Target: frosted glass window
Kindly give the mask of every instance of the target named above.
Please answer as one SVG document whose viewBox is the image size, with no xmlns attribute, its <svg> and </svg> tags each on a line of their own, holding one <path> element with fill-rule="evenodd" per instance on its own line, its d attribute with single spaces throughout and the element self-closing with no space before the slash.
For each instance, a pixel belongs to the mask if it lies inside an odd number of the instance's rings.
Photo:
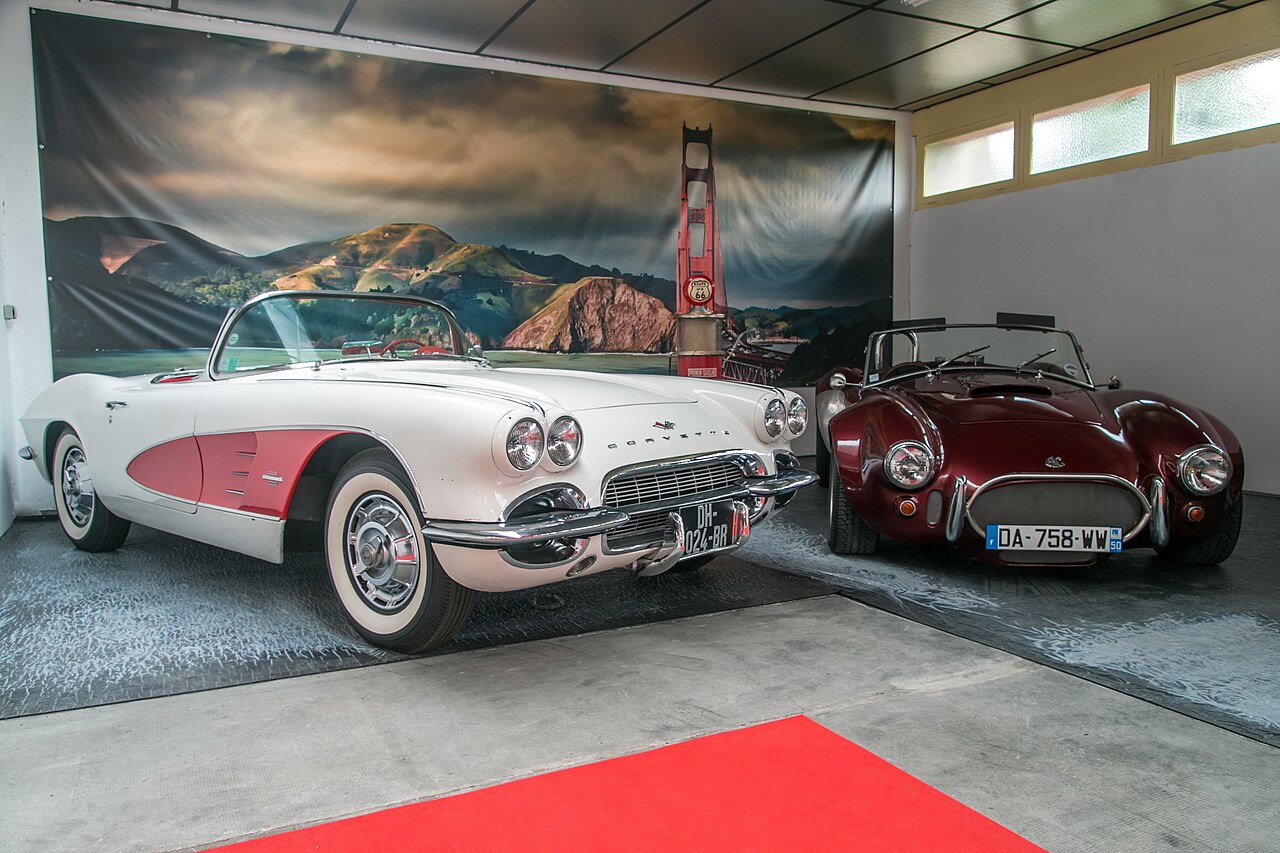
<svg viewBox="0 0 1280 853">
<path fill-rule="evenodd" d="M 1014 155 L 1014 123 L 1010 122 L 969 134 L 944 140 L 926 145 L 924 155 L 923 193 L 926 197 L 1012 179 Z"/>
<path fill-rule="evenodd" d="M 1141 152 L 1148 150 L 1150 103 L 1150 85 L 1144 85 L 1120 92 L 1035 115 L 1032 125 L 1031 173 L 1036 174 Z"/>
<path fill-rule="evenodd" d="M 1275 50 L 1178 76 L 1175 80 L 1173 142 L 1177 144 L 1274 124 L 1280 123 L 1280 50 Z"/>
</svg>

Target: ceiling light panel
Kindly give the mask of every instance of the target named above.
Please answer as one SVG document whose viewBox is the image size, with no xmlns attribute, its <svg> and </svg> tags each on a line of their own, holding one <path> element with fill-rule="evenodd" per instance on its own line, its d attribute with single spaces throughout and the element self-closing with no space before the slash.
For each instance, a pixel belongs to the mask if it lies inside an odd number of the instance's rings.
<svg viewBox="0 0 1280 853">
<path fill-rule="evenodd" d="M 690 9 L 695 0 L 651 0 L 621 3 L 596 0 L 537 0 L 482 52 L 487 55 L 564 65 L 572 67 L 597 69 L 612 61 L 666 26 Z"/>
<path fill-rule="evenodd" d="M 845 103 L 894 108 L 950 91 L 978 80 L 1035 62 L 1065 50 L 1048 44 L 984 33 L 976 33 L 820 95 L 821 99 Z"/>
<path fill-rule="evenodd" d="M 1056 0 L 1048 4 L 993 27 L 992 31 L 1076 46 L 1085 46 L 1176 15 L 1209 5 L 1205 0 L 1071 0 Z"/>
<path fill-rule="evenodd" d="M 902 16 L 866 11 L 722 81 L 719 85 L 775 94 L 806 97 L 833 87 L 966 34 L 967 29 Z"/>
<path fill-rule="evenodd" d="M 342 30 L 343 34 L 457 51 L 474 52 L 497 32 L 524 4 L 524 0 L 432 0 L 426 3 L 419 0 L 358 0 Z"/>
<path fill-rule="evenodd" d="M 713 0 L 608 68 L 608 71 L 697 84 L 709 84 L 849 14 L 852 7 L 823 0 L 793 0 L 783 3 L 773 0 Z"/>
<path fill-rule="evenodd" d="M 219 16 L 262 23 L 324 31 L 333 31 L 347 5 L 347 0 L 180 0 L 179 9 L 186 12 Z"/>
</svg>

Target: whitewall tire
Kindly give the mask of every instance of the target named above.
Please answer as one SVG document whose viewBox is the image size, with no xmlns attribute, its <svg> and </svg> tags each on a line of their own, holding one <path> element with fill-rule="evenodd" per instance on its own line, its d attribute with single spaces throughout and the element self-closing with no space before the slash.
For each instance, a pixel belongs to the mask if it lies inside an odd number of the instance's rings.
<svg viewBox="0 0 1280 853">
<path fill-rule="evenodd" d="M 111 512 L 97 497 L 87 456 L 80 438 L 73 430 L 67 429 L 59 437 L 55 446 L 52 473 L 57 513 L 64 533 L 77 548 L 89 552 L 103 552 L 117 549 L 128 535 L 130 523 Z"/>
<path fill-rule="evenodd" d="M 421 532 L 422 520 L 409 486 L 395 458 L 387 451 L 376 447 L 356 455 L 345 465 L 334 482 L 327 507 L 324 532 L 325 554 L 331 584 L 345 613 L 359 634 L 374 645 L 409 654 L 428 650 L 449 640 L 464 623 L 473 602 L 473 592 L 450 579 L 441 569 Z"/>
</svg>

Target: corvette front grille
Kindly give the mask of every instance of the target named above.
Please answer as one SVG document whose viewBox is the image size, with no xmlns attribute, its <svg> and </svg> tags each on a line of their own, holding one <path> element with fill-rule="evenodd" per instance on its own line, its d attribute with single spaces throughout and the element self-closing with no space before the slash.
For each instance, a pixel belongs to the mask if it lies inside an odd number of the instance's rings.
<svg viewBox="0 0 1280 853">
<path fill-rule="evenodd" d="M 699 503 L 698 495 L 741 484 L 747 475 L 743 456 L 731 456 L 663 464 L 625 471 L 607 480 L 603 492 L 603 502 L 606 507 L 624 509 L 660 501 L 678 500 L 683 505 Z M 612 530 L 605 537 L 605 550 L 613 552 L 637 549 L 662 541 L 669 508 L 655 511 L 634 511 L 628 523 Z"/>
</svg>

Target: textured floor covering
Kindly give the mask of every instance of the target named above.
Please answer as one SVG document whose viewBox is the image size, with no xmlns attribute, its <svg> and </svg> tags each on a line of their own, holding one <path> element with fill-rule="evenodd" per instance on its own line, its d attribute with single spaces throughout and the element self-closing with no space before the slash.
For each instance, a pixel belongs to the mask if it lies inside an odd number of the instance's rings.
<svg viewBox="0 0 1280 853">
<path fill-rule="evenodd" d="M 1248 493 L 1240 543 L 1230 559 L 1215 567 L 1186 567 L 1163 562 L 1150 549 L 1127 552 L 1091 569 L 1036 568 L 1016 569 L 986 567 L 945 548 L 920 546 L 882 540 L 880 551 L 869 558 L 833 555 L 825 544 L 827 491 L 815 488 L 804 491 L 787 511 L 747 542 L 739 557 L 825 580 L 856 600 L 1077 675 L 1273 745 L 1280 746 L 1280 580 L 1280 498 Z"/>
<path fill-rule="evenodd" d="M 120 551 L 95 555 L 78 552 L 66 541 L 56 521 L 18 521 L 0 542 L 0 719 L 140 699 L 405 659 L 366 644 L 347 624 L 333 598 L 319 555 L 299 555 L 278 566 L 136 526 Z M 481 595 L 461 633 L 434 654 L 614 628 L 831 593 L 827 585 L 723 557 L 702 571 L 642 579 L 615 571 L 535 590 Z"/>
</svg>

